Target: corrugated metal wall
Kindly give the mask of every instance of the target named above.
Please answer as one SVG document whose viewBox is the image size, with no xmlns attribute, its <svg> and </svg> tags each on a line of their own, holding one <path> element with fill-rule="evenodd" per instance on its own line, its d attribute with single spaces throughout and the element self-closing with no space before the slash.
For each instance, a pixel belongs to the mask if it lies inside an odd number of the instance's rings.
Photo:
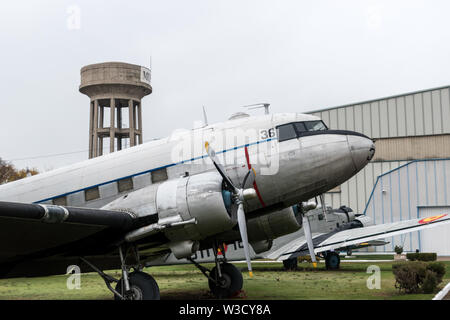
<svg viewBox="0 0 450 320">
<path fill-rule="evenodd" d="M 372 217 L 375 224 L 379 224 L 399 221 L 409 219 L 419 218 L 421 215 L 418 208 L 429 207 L 446 207 L 450 206 L 450 159 L 443 159 L 441 160 L 416 160 L 408 163 L 396 169 L 380 175 L 377 179 L 366 207 L 365 214 L 370 217 Z M 395 245 L 402 245 L 405 251 L 414 251 L 421 248 L 419 232 L 415 232 L 406 235 L 393 237 L 388 239 L 391 243 L 385 246 L 376 248 L 376 251 L 393 251 Z M 448 231 L 450 234 L 450 226 Z"/>
<path fill-rule="evenodd" d="M 309 112 L 311 114 L 318 116 L 332 129 L 350 130 L 363 133 L 374 139 L 446 134 L 450 134 L 450 86 L 416 92 L 332 108 Z M 405 164 L 407 159 L 402 157 L 395 159 L 391 156 L 389 161 L 373 161 L 354 177 L 341 186 L 341 192 L 326 193 L 325 198 L 327 204 L 336 207 L 343 205 L 349 206 L 358 212 L 363 212 L 374 184 L 379 175 Z M 430 141 L 420 140 L 420 146 L 413 146 L 425 149 Z M 380 141 L 382 143 L 401 144 L 405 141 Z M 422 156 L 423 152 L 419 152 L 415 155 Z M 448 137 L 444 136 L 444 140 L 448 141 Z"/>
<path fill-rule="evenodd" d="M 375 100 L 316 111 L 308 112 L 319 117 L 331 128 L 336 129 L 358 131 L 372 138 L 380 138 L 414 136 L 450 133 L 450 90 L 450 86 L 433 89 Z"/>
</svg>

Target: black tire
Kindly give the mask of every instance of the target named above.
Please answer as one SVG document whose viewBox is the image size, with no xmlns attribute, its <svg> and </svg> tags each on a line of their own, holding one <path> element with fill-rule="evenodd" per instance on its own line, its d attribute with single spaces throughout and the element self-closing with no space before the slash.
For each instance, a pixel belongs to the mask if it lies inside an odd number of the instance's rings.
<svg viewBox="0 0 450 320">
<path fill-rule="evenodd" d="M 325 260 L 326 264 L 326 269 L 329 270 L 338 270 L 340 267 L 340 257 L 338 253 L 334 252 L 327 252 Z"/>
<path fill-rule="evenodd" d="M 298 261 L 297 258 L 293 258 L 289 259 L 283 260 L 283 265 L 285 270 L 297 270 L 298 265 Z"/>
<path fill-rule="evenodd" d="M 133 300 L 160 300 L 160 293 L 159 288 L 156 282 L 153 277 L 146 273 L 138 271 L 129 274 L 129 281 L 131 294 L 128 294 L 126 298 Z M 122 286 L 123 282 L 121 278 L 116 286 L 115 290 L 122 294 Z M 122 300 L 116 294 L 115 296 L 115 300 Z"/>
<path fill-rule="evenodd" d="M 211 291 L 215 297 L 220 299 L 225 298 L 230 298 L 240 292 L 243 286 L 243 278 L 241 272 L 234 265 L 227 263 L 223 263 L 221 266 L 222 279 L 218 279 L 217 268 L 215 267 L 211 270 L 210 277 L 214 278 L 221 282 L 221 285 L 216 284 L 215 282 L 210 279 L 208 281 L 209 287 Z"/>
</svg>

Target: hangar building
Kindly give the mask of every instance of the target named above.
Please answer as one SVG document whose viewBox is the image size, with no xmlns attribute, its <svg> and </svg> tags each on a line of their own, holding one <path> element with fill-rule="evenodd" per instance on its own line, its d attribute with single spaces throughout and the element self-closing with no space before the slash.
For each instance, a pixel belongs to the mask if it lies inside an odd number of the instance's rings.
<svg viewBox="0 0 450 320">
<path fill-rule="evenodd" d="M 346 205 L 352 208 L 355 212 L 368 214 L 378 224 L 443 213 L 450 213 L 450 86 L 436 88 L 398 95 L 309 112 L 307 113 L 319 116 L 331 129 L 350 130 L 360 132 L 375 140 L 376 152 L 374 158 L 364 169 L 351 179 L 325 195 L 326 204 L 335 207 Z M 405 251 L 430 251 L 450 256 L 450 226 L 443 226 L 403 236 L 397 236 L 386 240 L 392 243 L 373 250 L 384 252 L 392 252 L 395 245 L 402 245 Z"/>
</svg>

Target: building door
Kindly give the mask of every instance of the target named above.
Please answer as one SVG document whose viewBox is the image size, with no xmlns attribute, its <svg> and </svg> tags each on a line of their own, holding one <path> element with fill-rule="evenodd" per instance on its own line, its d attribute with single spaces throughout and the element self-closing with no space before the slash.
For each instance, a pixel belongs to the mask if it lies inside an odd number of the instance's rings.
<svg viewBox="0 0 450 320">
<path fill-rule="evenodd" d="M 439 256 L 450 256 L 450 224 L 446 224 L 444 225 L 435 227 L 420 231 L 419 234 L 420 252 L 435 252 Z M 439 207 L 418 207 L 418 213 L 420 218 L 423 218 L 443 214 L 450 214 L 450 206 L 443 206 Z"/>
</svg>

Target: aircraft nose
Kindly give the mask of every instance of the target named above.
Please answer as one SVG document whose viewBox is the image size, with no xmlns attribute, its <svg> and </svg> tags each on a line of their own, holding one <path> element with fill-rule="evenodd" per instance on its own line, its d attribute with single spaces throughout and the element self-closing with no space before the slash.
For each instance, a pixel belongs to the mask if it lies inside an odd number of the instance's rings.
<svg viewBox="0 0 450 320">
<path fill-rule="evenodd" d="M 369 138 L 363 135 L 348 135 L 348 142 L 352 158 L 355 165 L 357 171 L 361 170 L 373 157 L 375 152 L 375 146 L 373 141 Z"/>
</svg>

